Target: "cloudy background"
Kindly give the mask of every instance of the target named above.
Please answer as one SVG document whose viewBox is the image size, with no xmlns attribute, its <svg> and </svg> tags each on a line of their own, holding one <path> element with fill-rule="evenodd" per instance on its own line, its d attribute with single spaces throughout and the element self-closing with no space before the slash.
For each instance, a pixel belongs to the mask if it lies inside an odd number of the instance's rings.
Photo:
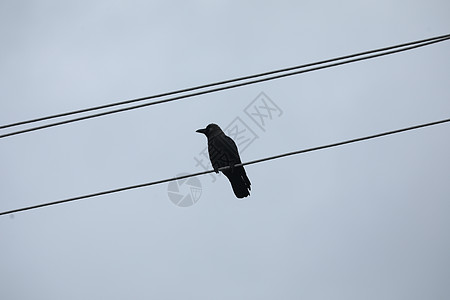
<svg viewBox="0 0 450 300">
<path fill-rule="evenodd" d="M 223 175 L 214 182 L 208 174 L 201 177 L 202 193 L 198 203 L 185 209 L 171 203 L 166 184 L 0 217 L 0 283 L 2 299 L 450 299 L 450 126 L 445 124 L 388 137 L 254 165 L 246 168 L 253 187 L 251 197 L 237 201 Z M 450 3 L 446 1 L 168 1 L 25 1 L 0 0 L 0 116 L 1 124 L 163 92 L 445 34 L 450 32 Z M 171 177 L 181 172 L 201 172 L 194 159 L 206 146 L 206 139 L 194 131 L 213 122 L 225 127 L 238 117 L 259 137 L 241 153 L 245 161 L 450 117 L 450 41 L 408 52 L 260 84 L 89 120 L 0 140 L 0 211 Z M 263 91 L 281 110 L 262 131 L 245 113 L 246 108 Z"/>
</svg>

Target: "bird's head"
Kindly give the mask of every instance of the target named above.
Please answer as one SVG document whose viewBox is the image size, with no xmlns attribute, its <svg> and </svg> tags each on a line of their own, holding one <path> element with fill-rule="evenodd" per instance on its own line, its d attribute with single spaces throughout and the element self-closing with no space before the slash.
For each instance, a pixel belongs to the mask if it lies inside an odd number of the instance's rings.
<svg viewBox="0 0 450 300">
<path fill-rule="evenodd" d="M 207 137 L 211 137 L 223 132 L 222 131 L 221 128 L 216 124 L 212 124 L 214 123 L 210 124 L 206 127 L 207 128 L 201 129 L 196 130 L 196 132 L 205 134 Z"/>
</svg>

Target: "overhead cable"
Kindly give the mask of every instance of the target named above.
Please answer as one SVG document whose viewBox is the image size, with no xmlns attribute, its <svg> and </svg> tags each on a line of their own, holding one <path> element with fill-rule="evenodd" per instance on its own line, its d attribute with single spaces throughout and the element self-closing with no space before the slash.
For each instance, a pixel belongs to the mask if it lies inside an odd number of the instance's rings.
<svg viewBox="0 0 450 300">
<path fill-rule="evenodd" d="M 241 166 L 250 165 L 295 155 L 339 146 L 359 142 L 376 138 L 413 130 L 417 129 L 450 122 L 450 118 L 441 120 L 394 130 L 367 136 L 352 139 L 335 143 L 285 153 L 251 161 L 235 165 L 234 167 Z M 31 206 L 0 212 L 0 215 L 5 215 L 54 205 L 59 204 L 105 195 L 130 190 L 155 185 L 202 175 L 214 172 L 214 170 L 208 170 L 206 171 L 165 179 L 124 187 L 79 196 Z M 227 170 L 230 166 L 219 168 L 219 171 Z"/>
<path fill-rule="evenodd" d="M 112 114 L 140 108 L 153 105 L 170 102 L 183 99 L 239 87 L 277 79 L 300 74 L 328 68 L 379 57 L 409 50 L 444 41 L 450 39 L 450 34 L 441 36 L 413 42 L 372 50 L 340 57 L 293 67 L 252 75 L 199 86 L 175 91 L 141 98 L 133 99 L 75 111 L 63 113 L 45 117 L 0 126 L 0 130 L 7 128 L 45 120 L 107 108 L 114 106 L 129 104 L 135 102 L 196 90 L 214 86 L 256 78 L 278 73 L 284 73 L 281 74 L 224 86 L 169 98 L 107 111 L 47 124 L 7 133 L 0 135 L 0 138 L 2 138 L 52 127 Z M 286 72 L 297 69 L 303 69 L 293 72 Z M 303 68 L 320 65 L 316 67 L 305 69 Z"/>
</svg>

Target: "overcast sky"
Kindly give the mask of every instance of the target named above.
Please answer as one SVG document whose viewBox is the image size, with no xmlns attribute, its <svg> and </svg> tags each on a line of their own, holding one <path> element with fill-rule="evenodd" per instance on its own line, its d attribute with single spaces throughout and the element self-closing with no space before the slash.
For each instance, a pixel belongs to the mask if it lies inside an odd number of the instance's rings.
<svg viewBox="0 0 450 300">
<path fill-rule="evenodd" d="M 204 175 L 195 180 L 170 187 L 165 184 L 0 217 L 0 286 L 2 299 L 409 299 L 450 299 L 450 125 L 446 124 L 245 167 L 252 184 L 251 196 L 243 200 L 236 199 L 225 176 Z M 450 33 L 450 2 L 445 0 L 415 1 L 120 1 L 29 1 L 1 0 L 0 5 L 0 120 L 1 124 L 184 88 Z M 450 117 L 450 41 L 407 52 L 310 73 L 5 138 L 0 140 L 0 211 L 23 207 L 204 170 L 197 161 L 205 162 L 206 138 L 194 131 L 213 122 L 227 129 L 245 128 L 247 134 L 238 141 L 243 162 Z M 264 124 L 252 112 L 264 102 L 273 109 Z M 172 203 L 179 197 L 191 196 L 191 206 Z"/>
</svg>

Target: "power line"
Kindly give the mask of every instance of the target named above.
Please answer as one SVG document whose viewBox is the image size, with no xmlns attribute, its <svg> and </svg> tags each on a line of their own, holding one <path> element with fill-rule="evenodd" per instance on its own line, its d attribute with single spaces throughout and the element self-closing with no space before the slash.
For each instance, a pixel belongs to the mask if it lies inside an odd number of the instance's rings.
<svg viewBox="0 0 450 300">
<path fill-rule="evenodd" d="M 450 118 L 441 120 L 394 130 L 367 136 L 330 144 L 300 150 L 281 154 L 234 165 L 236 166 L 234 167 L 255 164 L 267 161 L 300 154 L 339 146 L 358 142 L 385 136 L 413 130 L 417 129 L 450 122 Z M 49 206 L 95 197 L 129 190 L 155 185 L 202 175 L 214 172 L 214 170 L 208 170 L 202 172 L 194 173 L 177 177 L 169 178 L 141 184 L 114 189 L 70 198 L 36 205 L 2 212 L 0 212 L 0 215 L 4 215 Z M 220 172 L 231 167 L 229 166 L 219 168 Z"/>
<path fill-rule="evenodd" d="M 287 71 L 347 59 L 347 60 L 307 69 L 267 77 L 234 84 L 184 95 L 118 109 L 108 111 L 53 123 L 12 132 L 0 135 L 0 138 L 2 138 L 43 129 L 89 119 L 144 107 L 178 100 L 211 93 L 244 86 L 263 82 L 300 74 L 328 68 L 383 56 L 414 49 L 450 39 L 450 34 L 419 41 L 393 46 L 383 48 L 326 60 L 322 61 L 294 67 L 272 71 L 224 81 L 167 93 L 115 103 L 105 105 L 51 116 L 0 126 L 1 129 L 54 118 L 64 116 L 120 105 L 146 100 L 152 98 L 156 98 L 204 88 L 244 80 Z M 377 54 L 363 56 L 371 53 L 382 52 Z M 358 58 L 349 59 L 348 58 L 362 56 Z M 397 49 L 388 51 L 390 49 Z"/>
<path fill-rule="evenodd" d="M 355 57 L 393 49 L 431 41 L 449 38 L 450 34 L 429 38 L 396 45 L 377 49 L 344 56 L 338 57 L 317 62 L 300 65 L 276 70 L 250 75 L 227 80 L 197 86 L 149 96 L 132 99 L 83 109 L 56 114 L 18 122 L 9 124 L 1 125 L 0 129 L 3 129 L 36 122 L 87 112 L 117 106 L 158 98 L 191 91 L 239 81 L 246 80 L 269 75 L 278 73 L 285 72 L 312 66 Z"/>
</svg>

